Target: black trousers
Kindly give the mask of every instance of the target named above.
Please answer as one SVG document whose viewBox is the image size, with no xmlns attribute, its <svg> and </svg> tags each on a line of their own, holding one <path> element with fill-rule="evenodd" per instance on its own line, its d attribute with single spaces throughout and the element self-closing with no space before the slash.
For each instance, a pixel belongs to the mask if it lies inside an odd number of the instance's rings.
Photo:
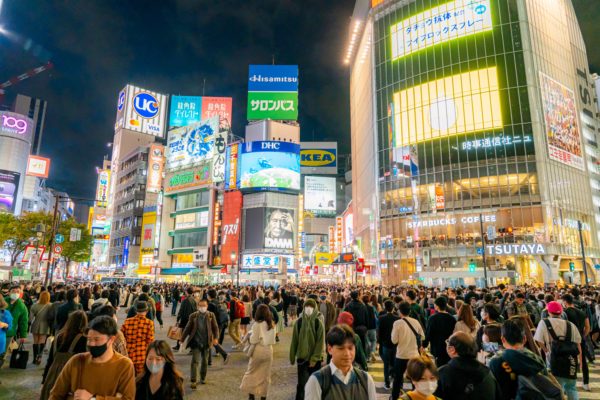
<svg viewBox="0 0 600 400">
<path fill-rule="evenodd" d="M 321 369 L 321 362 L 317 362 L 314 367 L 311 368 L 309 365 L 309 361 L 297 360 L 298 378 L 297 390 L 296 395 L 296 400 L 304 400 L 304 389 L 307 382 L 311 375 Z"/>
<path fill-rule="evenodd" d="M 392 389 L 392 394 L 391 399 L 396 400 L 399 398 L 401 391 L 403 387 L 404 375 L 407 369 L 408 359 L 403 359 L 395 358 L 394 365 L 394 377 Z"/>
<path fill-rule="evenodd" d="M 225 332 L 227 328 L 228 324 L 227 325 L 226 323 L 221 326 L 220 327 L 219 344 L 222 345 L 224 338 Z"/>
</svg>

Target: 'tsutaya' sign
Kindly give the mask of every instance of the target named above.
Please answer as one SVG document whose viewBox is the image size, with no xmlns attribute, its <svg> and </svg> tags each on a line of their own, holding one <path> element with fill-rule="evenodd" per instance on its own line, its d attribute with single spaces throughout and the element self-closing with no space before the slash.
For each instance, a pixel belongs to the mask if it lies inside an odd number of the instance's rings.
<svg viewBox="0 0 600 400">
<path fill-rule="evenodd" d="M 487 254 L 492 256 L 497 255 L 545 255 L 546 251 L 545 247 L 541 244 L 496 244 L 486 246 L 486 250 Z"/>
</svg>

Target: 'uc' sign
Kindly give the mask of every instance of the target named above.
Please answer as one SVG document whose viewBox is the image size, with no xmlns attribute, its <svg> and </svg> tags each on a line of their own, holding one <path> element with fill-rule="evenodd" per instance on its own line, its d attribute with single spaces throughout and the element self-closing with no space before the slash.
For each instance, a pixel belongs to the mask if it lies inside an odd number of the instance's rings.
<svg viewBox="0 0 600 400">
<path fill-rule="evenodd" d="M 159 103 L 156 98 L 152 95 L 148 93 L 143 92 L 135 95 L 133 101 L 133 105 L 134 109 L 141 117 L 146 118 L 153 118 L 158 112 Z"/>
<path fill-rule="evenodd" d="M 304 150 L 301 150 L 301 166 L 306 167 L 322 167 L 329 166 L 331 167 L 336 166 L 336 151 L 334 150 L 308 149 Z"/>
</svg>

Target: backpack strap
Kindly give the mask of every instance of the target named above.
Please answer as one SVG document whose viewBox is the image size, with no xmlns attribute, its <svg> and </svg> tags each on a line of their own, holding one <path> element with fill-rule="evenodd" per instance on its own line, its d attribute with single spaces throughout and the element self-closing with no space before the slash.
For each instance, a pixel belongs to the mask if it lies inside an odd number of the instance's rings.
<svg viewBox="0 0 600 400">
<path fill-rule="evenodd" d="M 420 351 L 421 343 L 421 338 L 420 336 L 409 322 L 404 318 L 401 319 L 409 326 L 409 327 L 415 336 L 417 345 L 418 351 Z"/>
<path fill-rule="evenodd" d="M 82 336 L 82 334 L 77 334 L 75 338 L 73 340 L 69 347 L 68 352 L 69 353 L 73 353 L 75 348 L 75 347 L 79 341 Z"/>
<path fill-rule="evenodd" d="M 567 324 L 565 340 L 572 341 L 573 341 L 572 334 L 572 326 L 571 328 L 572 323 L 571 322 L 567 320 L 566 323 Z"/>
<path fill-rule="evenodd" d="M 552 326 L 552 325 L 548 318 L 544 319 L 544 322 L 548 331 L 548 332 L 554 341 L 558 341 L 559 340 L 557 335 Z"/>
<path fill-rule="evenodd" d="M 365 372 L 355 367 L 353 367 L 355 375 L 356 375 L 359 382 L 364 391 L 367 395 L 367 397 L 369 392 L 368 389 L 368 379 Z"/>
<path fill-rule="evenodd" d="M 331 369 L 329 365 L 326 366 L 320 370 L 321 379 L 321 400 L 325 400 L 330 390 L 331 386 L 332 377 L 332 373 Z"/>
</svg>

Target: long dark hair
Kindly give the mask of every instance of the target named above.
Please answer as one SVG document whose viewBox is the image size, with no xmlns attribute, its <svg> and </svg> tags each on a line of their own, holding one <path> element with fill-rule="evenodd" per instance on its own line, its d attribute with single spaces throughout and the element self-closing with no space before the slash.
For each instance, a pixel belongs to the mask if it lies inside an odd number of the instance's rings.
<svg viewBox="0 0 600 400">
<path fill-rule="evenodd" d="M 273 317 L 270 308 L 266 304 L 263 304 L 259 305 L 256 311 L 255 318 L 256 323 L 263 322 L 263 321 L 267 323 L 268 329 L 270 331 L 273 327 Z"/>
<path fill-rule="evenodd" d="M 65 343 L 68 347 L 78 334 L 84 334 L 88 324 L 87 314 L 83 310 L 78 310 L 73 312 L 69 315 L 68 319 L 64 327 L 60 331 L 57 336 L 57 348 Z"/>
<path fill-rule="evenodd" d="M 165 365 L 163 371 L 162 381 L 165 386 L 164 394 L 169 398 L 183 398 L 184 394 L 183 383 L 184 378 L 182 374 L 176 367 L 174 355 L 169 344 L 163 340 L 156 340 L 151 343 L 148 346 L 144 360 L 144 368 L 142 372 L 135 381 L 139 382 L 152 376 L 146 364 L 146 360 L 150 350 L 154 350 L 154 352 L 165 360 Z"/>
</svg>

